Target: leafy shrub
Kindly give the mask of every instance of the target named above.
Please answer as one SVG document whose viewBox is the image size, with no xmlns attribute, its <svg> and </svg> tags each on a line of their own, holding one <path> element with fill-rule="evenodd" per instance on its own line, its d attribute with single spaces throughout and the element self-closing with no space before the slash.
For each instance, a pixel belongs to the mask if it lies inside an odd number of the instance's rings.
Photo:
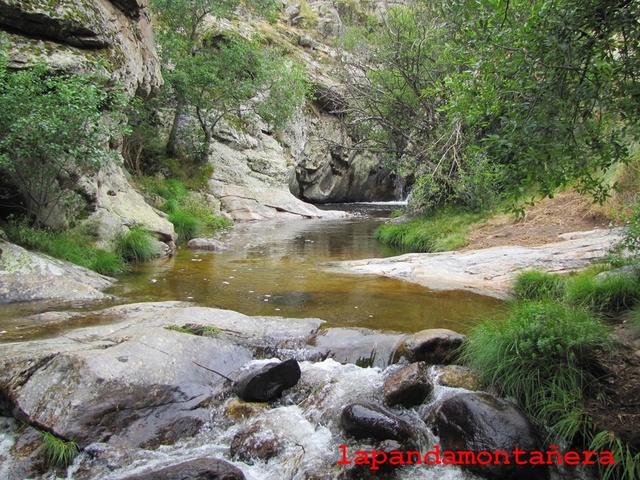
<svg viewBox="0 0 640 480">
<path fill-rule="evenodd" d="M 594 378 L 590 371 L 590 361 L 596 351 L 613 348 L 607 328 L 583 308 L 564 306 L 551 300 L 517 303 L 506 320 L 490 320 L 479 325 L 470 333 L 463 349 L 463 357 L 468 364 L 479 372 L 486 383 L 496 388 L 500 394 L 515 398 L 538 426 L 548 426 L 555 441 L 570 441 L 588 424 L 583 419 L 582 407 L 584 391 L 591 387 Z"/>
<path fill-rule="evenodd" d="M 157 252 L 151 236 L 149 232 L 139 227 L 133 227 L 128 231 L 118 236 L 115 243 L 115 251 L 121 255 L 127 262 L 138 262 L 152 260 L 157 256 Z"/>
</svg>

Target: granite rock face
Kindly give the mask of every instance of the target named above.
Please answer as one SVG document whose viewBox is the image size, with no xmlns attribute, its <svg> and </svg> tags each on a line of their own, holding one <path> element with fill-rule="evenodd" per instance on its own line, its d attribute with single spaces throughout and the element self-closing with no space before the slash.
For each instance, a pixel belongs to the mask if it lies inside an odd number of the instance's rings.
<svg viewBox="0 0 640 480">
<path fill-rule="evenodd" d="M 162 83 L 159 63 L 151 29 L 147 0 L 83 0 L 79 1 L 65 0 L 54 2 L 35 0 L 27 2 L 14 0 L 0 0 L 0 28 L 9 30 L 8 38 L 11 46 L 9 57 L 10 66 L 23 69 L 43 60 L 52 70 L 81 72 L 94 70 L 96 61 L 105 62 L 105 67 L 113 80 L 122 84 L 131 95 L 135 94 L 146 96 L 157 90 Z"/>
<path fill-rule="evenodd" d="M 85 301 L 98 300 L 106 298 L 102 291 L 114 283 L 115 279 L 109 278 L 79 266 L 38 253 L 30 252 L 16 245 L 0 240 L 0 304 L 43 300 L 60 301 Z"/>
</svg>

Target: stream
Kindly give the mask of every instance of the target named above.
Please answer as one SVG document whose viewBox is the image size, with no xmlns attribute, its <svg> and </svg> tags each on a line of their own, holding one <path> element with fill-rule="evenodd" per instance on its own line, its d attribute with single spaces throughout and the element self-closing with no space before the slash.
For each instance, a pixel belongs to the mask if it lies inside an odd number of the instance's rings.
<svg viewBox="0 0 640 480">
<path fill-rule="evenodd" d="M 107 292 L 116 296 L 118 303 L 176 300 L 192 302 L 197 305 L 234 310 L 247 315 L 273 315 L 288 318 L 316 317 L 326 321 L 322 328 L 356 327 L 374 330 L 381 336 L 391 332 L 408 333 L 428 328 L 448 328 L 463 332 L 481 316 L 491 315 L 500 309 L 501 301 L 467 292 L 437 292 L 402 281 L 379 277 L 329 273 L 322 263 L 340 260 L 387 257 L 401 253 L 383 246 L 373 238 L 372 233 L 388 214 L 390 206 L 364 206 L 366 211 L 344 219 L 290 220 L 238 225 L 219 238 L 228 248 L 219 252 L 198 252 L 180 248 L 174 257 L 138 265 Z M 352 450 L 361 448 L 362 443 L 345 436 L 340 426 L 339 415 L 345 404 L 358 401 L 382 402 L 381 391 L 384 378 L 400 366 L 387 364 L 366 368 L 350 363 L 344 364 L 330 358 L 320 361 L 301 361 L 302 380 L 273 405 L 258 404 L 247 418 L 234 417 L 231 411 L 236 400 L 229 398 L 210 405 L 210 420 L 200 432 L 173 445 L 129 451 L 100 444 L 89 445 L 66 471 L 66 478 L 79 479 L 101 478 L 114 480 L 192 459 L 207 457 L 223 458 L 241 469 L 248 480 L 317 479 L 337 478 L 341 444 Z M 258 442 L 276 440 L 281 449 L 277 456 L 269 460 L 244 461 L 230 455 L 230 447 L 239 431 L 252 422 L 259 426 Z M 406 468 L 377 478 L 447 480 L 479 478 L 454 466 L 420 466 Z M 0 460 L 9 460 L 11 447 L 17 442 L 20 426 L 15 420 L 0 417 Z M 400 409 L 399 415 L 428 434 L 420 445 L 425 451 L 437 441 L 424 425 L 421 414 L 430 406 L 426 404 L 415 410 Z M 54 328 L 55 332 L 96 324 L 88 315 L 86 319 Z M 46 336 L 45 330 L 26 325 L 23 329 L 25 339 Z M 458 389 L 436 385 L 431 401 Z"/>
<path fill-rule="evenodd" d="M 322 262 L 388 257 L 400 253 L 379 243 L 371 234 L 397 204 L 386 205 L 372 204 L 349 206 L 355 215 L 346 219 L 292 220 L 240 224 L 221 238 L 228 248 L 221 252 L 194 252 L 182 247 L 174 257 L 140 265 L 108 292 L 127 302 L 177 300 L 193 302 L 199 305 L 234 310 L 247 315 L 273 315 L 287 317 L 316 317 L 326 321 L 325 327 L 362 327 L 370 329 L 408 333 L 428 328 L 449 328 L 463 333 L 476 318 L 494 313 L 501 303 L 495 299 L 461 291 L 433 291 L 410 283 L 382 277 L 329 273 Z"/>
</svg>

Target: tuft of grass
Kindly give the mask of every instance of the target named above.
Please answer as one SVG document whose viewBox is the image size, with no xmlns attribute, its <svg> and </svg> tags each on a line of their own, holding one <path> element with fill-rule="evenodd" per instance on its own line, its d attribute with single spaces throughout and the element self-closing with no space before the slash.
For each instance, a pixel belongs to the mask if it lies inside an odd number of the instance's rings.
<svg viewBox="0 0 640 480">
<path fill-rule="evenodd" d="M 453 207 L 444 207 L 435 211 L 430 217 L 414 219 L 402 224 L 385 224 L 378 227 L 374 233 L 375 238 L 388 245 L 409 252 L 438 252 L 457 249 L 467 244 L 466 237 L 473 225 L 483 220 L 485 215 Z"/>
<path fill-rule="evenodd" d="M 191 239 L 197 237 L 202 231 L 202 221 L 197 217 L 183 210 L 176 209 L 171 213 L 169 215 L 169 220 L 174 226 L 174 228 L 179 242 L 186 242 Z"/>
<path fill-rule="evenodd" d="M 54 232 L 50 230 L 30 227 L 26 221 L 11 220 L 4 228 L 9 240 L 28 249 L 38 251 L 59 259 L 71 262 L 105 275 L 115 275 L 125 272 L 127 268 L 124 258 L 116 253 L 103 250 L 92 245 L 92 240 L 89 236 L 78 230 L 72 230 L 65 232 Z"/>
<path fill-rule="evenodd" d="M 170 325 L 163 327 L 167 330 L 174 331 L 181 333 L 193 335 L 197 335 L 196 331 L 192 328 L 190 326 L 184 325 L 186 326 L 176 325 Z"/>
<path fill-rule="evenodd" d="M 213 209 L 202 196 L 190 191 L 184 182 L 175 178 L 163 180 L 146 177 L 140 180 L 141 186 L 148 192 L 161 198 L 163 202 L 158 207 L 169 215 L 169 221 L 173 224 L 179 242 L 185 242 L 200 235 L 217 231 L 230 226 L 230 222 L 222 216 L 213 213 Z"/>
<path fill-rule="evenodd" d="M 127 232 L 120 235 L 115 239 L 115 251 L 128 262 L 138 262 L 151 260 L 157 257 L 157 252 L 151 234 L 140 227 L 132 227 Z"/>
<path fill-rule="evenodd" d="M 80 452 L 80 448 L 76 442 L 62 439 L 47 431 L 40 431 L 42 436 L 45 454 L 45 461 L 49 468 L 61 468 L 66 469 L 72 462 L 76 455 Z"/>
<path fill-rule="evenodd" d="M 596 351 L 613 349 L 613 342 L 605 325 L 583 308 L 566 306 L 551 300 L 523 302 L 515 305 L 508 318 L 490 320 L 480 324 L 470 333 L 463 347 L 463 359 L 471 367 L 479 372 L 483 380 L 503 395 L 515 398 L 538 426 L 550 428 L 550 437 L 562 443 L 569 442 L 584 429 L 586 424 L 582 410 L 584 392 L 591 387 L 594 379 L 589 369 L 590 361 Z"/>
<path fill-rule="evenodd" d="M 568 304 L 587 308 L 596 313 L 608 316 L 614 315 L 631 308 L 640 301 L 640 280 L 637 275 L 619 272 L 612 272 L 603 278 L 599 278 L 586 274 L 579 274 L 567 280 L 565 288 L 565 300 Z"/>
<path fill-rule="evenodd" d="M 513 288 L 514 295 L 520 300 L 534 300 L 557 299 L 562 297 L 564 288 L 564 277 L 546 272 L 534 270 L 522 272 L 516 277 Z"/>
<path fill-rule="evenodd" d="M 607 431 L 602 431 L 594 435 L 589 446 L 589 451 L 608 451 L 612 452 L 616 464 L 612 465 L 600 466 L 601 480 L 635 480 L 640 478 L 640 452 L 634 451 L 611 432 Z"/>
</svg>

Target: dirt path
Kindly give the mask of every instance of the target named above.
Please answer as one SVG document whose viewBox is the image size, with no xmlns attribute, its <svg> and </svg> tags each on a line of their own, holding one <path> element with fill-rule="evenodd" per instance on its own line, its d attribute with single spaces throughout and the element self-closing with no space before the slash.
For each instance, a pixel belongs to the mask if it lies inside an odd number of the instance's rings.
<svg viewBox="0 0 640 480">
<path fill-rule="evenodd" d="M 491 219 L 485 224 L 474 230 L 468 238 L 470 243 L 460 250 L 466 251 L 506 245 L 537 246 L 559 241 L 558 235 L 571 232 L 588 231 L 600 228 L 606 228 L 610 225 L 611 221 L 598 206 L 593 204 L 590 199 L 573 192 L 558 194 L 554 199 L 546 199 L 532 207 L 528 207 L 525 219 L 515 220 L 513 215 L 501 214 Z"/>
</svg>

